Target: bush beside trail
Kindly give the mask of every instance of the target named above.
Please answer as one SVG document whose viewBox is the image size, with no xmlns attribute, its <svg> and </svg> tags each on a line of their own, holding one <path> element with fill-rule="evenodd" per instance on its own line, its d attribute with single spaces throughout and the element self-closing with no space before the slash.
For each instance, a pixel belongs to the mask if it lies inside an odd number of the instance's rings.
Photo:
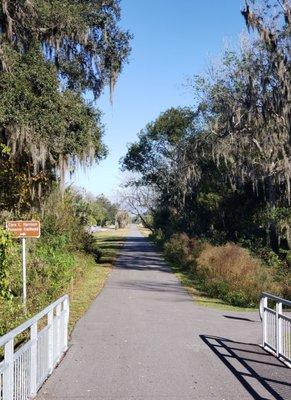
<svg viewBox="0 0 291 400">
<path fill-rule="evenodd" d="M 262 292 L 267 291 L 279 295 L 288 296 L 288 288 L 290 288 L 291 276 L 283 267 L 272 267 L 265 264 L 264 262 L 252 255 L 250 251 L 236 244 L 231 243 L 227 243 L 223 245 L 213 245 L 208 242 L 189 237 L 184 233 L 179 234 L 175 234 L 168 240 L 164 244 L 164 252 L 167 259 L 172 265 L 190 273 L 199 281 L 199 285 L 207 295 L 221 299 L 225 302 L 235 306 L 250 307 L 257 306 Z"/>
<path fill-rule="evenodd" d="M 41 221 L 41 238 L 27 240 L 27 311 L 22 307 L 22 283 L 21 258 L 19 242 L 11 237 L 8 231 L 0 226 L 0 336 L 13 328 L 45 307 L 50 303 L 66 293 L 72 293 L 77 285 L 85 279 L 95 279 L 98 268 L 102 269 L 98 276 L 102 281 L 105 275 L 104 268 L 97 265 L 101 260 L 102 251 L 95 236 L 89 233 L 87 229 L 87 220 L 84 215 L 93 219 L 96 213 L 100 214 L 100 209 L 92 208 L 95 214 L 88 215 L 88 205 L 80 195 L 72 190 L 68 190 L 62 195 L 58 189 L 51 193 L 44 205 L 42 213 L 21 217 L 25 219 L 37 219 Z M 18 216 L 0 215 L 0 221 L 4 226 L 5 219 L 18 218 Z"/>
<path fill-rule="evenodd" d="M 73 249 L 64 236 L 57 236 L 55 237 L 46 237 L 36 242 L 30 243 L 28 247 L 27 256 L 28 263 L 27 266 L 27 294 L 28 298 L 27 303 L 27 312 L 23 309 L 21 297 L 22 293 L 20 252 L 17 242 L 13 240 L 11 248 L 9 248 L 8 253 L 14 253 L 13 259 L 10 257 L 6 259 L 6 263 L 0 265 L 1 274 L 7 278 L 1 280 L 0 313 L 0 336 L 4 334 L 51 303 L 64 294 L 69 292 L 83 277 L 88 272 L 87 269 L 98 268 L 95 259 L 95 255 L 86 254 L 84 250 Z M 0 229 L 0 241 L 6 233 L 1 227 Z M 80 258 L 86 260 L 86 263 L 80 268 L 79 264 Z M 98 255 L 102 252 L 98 247 Z"/>
</svg>

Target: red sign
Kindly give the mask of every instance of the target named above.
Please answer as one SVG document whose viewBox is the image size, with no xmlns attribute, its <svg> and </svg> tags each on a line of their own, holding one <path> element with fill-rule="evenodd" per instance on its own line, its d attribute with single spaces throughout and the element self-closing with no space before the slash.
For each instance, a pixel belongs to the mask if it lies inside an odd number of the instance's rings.
<svg viewBox="0 0 291 400">
<path fill-rule="evenodd" d="M 40 236 L 40 222 L 38 221 L 7 221 L 6 224 L 6 229 L 12 233 L 14 237 L 19 238 L 23 237 L 26 238 L 39 238 Z"/>
</svg>

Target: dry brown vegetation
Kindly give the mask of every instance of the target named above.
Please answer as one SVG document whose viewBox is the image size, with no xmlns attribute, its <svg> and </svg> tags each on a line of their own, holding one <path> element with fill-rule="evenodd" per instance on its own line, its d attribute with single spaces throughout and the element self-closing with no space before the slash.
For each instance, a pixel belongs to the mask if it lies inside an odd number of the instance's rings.
<svg viewBox="0 0 291 400">
<path fill-rule="evenodd" d="M 205 281 L 205 286 L 208 292 L 215 296 L 219 296 L 230 303 L 241 305 L 257 305 L 262 292 L 267 291 L 274 293 L 281 294 L 282 290 L 282 285 L 275 281 L 276 273 L 274 268 L 263 266 L 259 260 L 250 255 L 248 250 L 231 243 L 228 243 L 222 246 L 215 246 L 206 244 L 197 259 L 197 265 L 196 267 L 197 275 Z"/>
<path fill-rule="evenodd" d="M 185 233 L 181 234 L 174 234 L 164 247 L 166 257 L 172 265 L 190 273 L 194 279 L 192 283 L 196 282 L 205 293 L 213 297 L 221 299 L 229 304 L 237 306 L 257 306 L 262 292 L 267 291 L 275 294 L 284 295 L 290 276 L 285 274 L 281 274 L 278 268 L 266 266 L 263 262 L 250 253 L 250 251 L 237 245 L 232 243 L 228 243 L 218 246 L 189 237 Z"/>
</svg>

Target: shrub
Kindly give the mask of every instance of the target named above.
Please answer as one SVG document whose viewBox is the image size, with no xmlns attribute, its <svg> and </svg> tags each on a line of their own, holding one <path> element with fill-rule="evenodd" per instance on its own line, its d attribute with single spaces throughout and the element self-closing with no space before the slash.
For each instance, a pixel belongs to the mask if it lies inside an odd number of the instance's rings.
<svg viewBox="0 0 291 400">
<path fill-rule="evenodd" d="M 218 297 L 233 305 L 244 306 L 254 306 L 258 304 L 262 291 L 268 291 L 281 295 L 282 289 L 279 284 L 275 282 L 275 271 L 273 268 L 264 266 L 260 261 L 252 257 L 246 249 L 242 248 L 235 244 L 227 243 L 226 245 L 220 246 L 214 246 L 207 244 L 197 259 L 197 274 L 203 281 L 205 290 L 211 295 Z"/>
<path fill-rule="evenodd" d="M 289 268 L 291 268 L 291 250 L 289 250 L 288 252 L 287 250 L 286 257 L 286 261 Z"/>
<path fill-rule="evenodd" d="M 151 233 L 149 236 L 151 240 L 152 239 L 155 242 L 158 247 L 162 249 L 164 245 L 165 239 L 163 232 L 161 229 L 158 229 L 153 232 L 155 233 Z"/>
<path fill-rule="evenodd" d="M 61 238 L 73 249 L 78 249 L 82 250 L 84 241 L 85 228 L 81 221 L 78 217 L 75 205 L 75 200 L 74 193 L 68 190 L 62 195 L 58 189 L 55 189 L 46 200 L 44 207 L 43 214 L 44 216 L 42 222 L 42 236 L 50 237 L 52 242 L 52 237 Z"/>
<path fill-rule="evenodd" d="M 164 249 L 166 258 L 171 262 L 177 266 L 183 266 L 183 267 L 187 266 L 190 252 L 189 245 L 189 238 L 186 234 L 182 233 L 183 234 L 175 234 L 171 237 L 169 241 L 165 243 Z"/>
<path fill-rule="evenodd" d="M 20 299 L 13 299 L 15 300 L 0 297 L 0 316 L 1 320 L 0 327 L 0 337 L 6 333 L 13 328 L 18 325 L 25 321 L 31 315 L 27 315 L 24 310 Z M 0 359 L 3 354 L 1 354 L 1 348 L 0 353 Z"/>
<path fill-rule="evenodd" d="M 166 258 L 172 263 L 176 266 L 183 267 L 181 268 L 191 269 L 192 272 L 194 272 L 196 268 L 196 260 L 198 256 L 202 250 L 203 246 L 202 242 L 194 238 L 190 238 L 184 233 L 180 233 L 172 235 L 169 241 L 165 243 L 164 249 Z"/>
<path fill-rule="evenodd" d="M 28 266 L 28 281 L 29 285 L 28 290 L 31 298 L 45 287 L 48 295 L 53 298 L 61 294 L 63 290 L 68 284 L 74 275 L 75 260 L 74 253 L 68 250 L 67 246 L 65 241 L 62 241 L 62 237 L 57 237 L 50 240 L 41 240 L 37 243 L 34 251 L 30 255 Z"/>
<path fill-rule="evenodd" d="M 41 219 L 41 238 L 33 240 L 27 240 L 27 308 L 22 306 L 22 281 L 20 249 L 19 242 L 11 237 L 8 232 L 0 227 L 0 335 L 26 319 L 69 290 L 86 275 L 88 266 L 94 269 L 95 261 L 99 262 L 102 254 L 95 237 L 88 232 L 82 220 L 79 216 L 76 204 L 77 198 L 75 193 L 67 189 L 63 196 L 56 188 L 45 201 L 42 216 L 35 214 L 21 217 Z M 11 219 L 20 217 L 1 213 L 2 222 L 7 218 Z M 85 252 L 91 254 L 86 257 Z M 80 259 L 87 261 L 80 263 Z"/>
<path fill-rule="evenodd" d="M 85 252 L 86 252 L 93 255 L 96 262 L 100 262 L 100 260 L 102 256 L 102 252 L 97 243 L 96 239 L 92 234 L 86 233 L 84 235 L 83 241 L 84 239 L 84 248 Z"/>
<path fill-rule="evenodd" d="M 16 242 L 7 231 L 0 227 L 0 296 L 7 299 L 12 297 L 19 291 L 20 281 L 20 276 L 17 274 L 15 274 L 15 270 L 20 268 L 20 258 L 19 247 Z"/>
</svg>

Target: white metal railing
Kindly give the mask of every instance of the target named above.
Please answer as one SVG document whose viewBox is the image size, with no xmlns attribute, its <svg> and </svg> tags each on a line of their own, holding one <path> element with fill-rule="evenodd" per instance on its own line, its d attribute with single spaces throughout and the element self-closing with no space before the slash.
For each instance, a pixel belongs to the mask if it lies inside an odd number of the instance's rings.
<svg viewBox="0 0 291 400">
<path fill-rule="evenodd" d="M 287 306 L 290 310 L 291 306 L 291 301 L 263 292 L 260 304 L 260 312 L 262 320 L 263 332 L 263 347 L 274 354 L 283 361 L 291 368 L 291 313 L 284 309 L 283 310 L 283 305 Z M 269 300 L 276 304 L 274 309 L 269 307 Z"/>
<path fill-rule="evenodd" d="M 51 373 L 56 365 L 60 360 L 63 354 L 67 350 L 68 344 L 69 297 L 65 295 L 50 305 L 32 318 L 6 334 L 0 338 L 0 348 L 4 348 L 4 357 L 0 364 L 0 400 L 26 400 L 35 396 L 38 390 L 45 380 Z M 27 331 L 29 333 L 27 342 L 15 348 L 15 338 Z"/>
</svg>

